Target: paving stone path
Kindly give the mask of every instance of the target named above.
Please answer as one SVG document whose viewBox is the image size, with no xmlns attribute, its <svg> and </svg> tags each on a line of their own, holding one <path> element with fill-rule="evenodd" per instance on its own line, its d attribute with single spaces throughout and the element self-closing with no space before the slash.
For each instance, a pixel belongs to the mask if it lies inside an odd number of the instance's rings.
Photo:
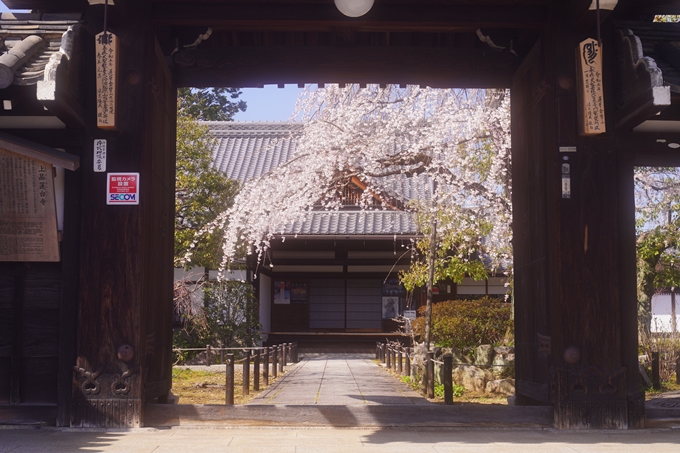
<svg viewBox="0 0 680 453">
<path fill-rule="evenodd" d="M 318 356 L 306 357 L 274 384 L 261 393 L 248 404 L 253 405 L 274 404 L 293 405 L 430 405 L 431 403 L 409 387 L 383 370 L 372 360 L 373 356 L 369 354 L 329 354 Z"/>
</svg>

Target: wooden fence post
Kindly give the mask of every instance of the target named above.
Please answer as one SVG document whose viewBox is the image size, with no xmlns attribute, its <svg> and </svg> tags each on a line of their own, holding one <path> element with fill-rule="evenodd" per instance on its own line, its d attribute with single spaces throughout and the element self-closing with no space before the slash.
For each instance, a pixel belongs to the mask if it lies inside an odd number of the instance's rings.
<svg viewBox="0 0 680 453">
<path fill-rule="evenodd" d="M 391 356 L 392 366 L 392 370 L 395 371 L 396 371 L 397 364 L 396 363 L 397 356 L 397 352 L 396 348 L 393 347 L 391 351 L 392 357 Z"/>
<path fill-rule="evenodd" d="M 260 352 L 258 349 L 254 357 L 254 381 L 253 385 L 254 391 L 259 391 L 260 389 Z"/>
<path fill-rule="evenodd" d="M 680 384 L 680 357 L 678 357 L 678 359 L 676 361 L 676 383 L 679 384 Z"/>
<path fill-rule="evenodd" d="M 206 347 L 206 364 L 207 366 L 211 366 L 211 347 L 212 346 L 208 345 Z"/>
<path fill-rule="evenodd" d="M 250 350 L 245 350 L 245 356 L 243 364 L 243 379 L 242 392 L 244 396 L 249 395 L 250 377 Z"/>
<path fill-rule="evenodd" d="M 285 365 L 285 343 L 279 347 L 279 355 L 280 353 L 279 360 L 279 364 L 278 362 L 279 367 L 279 371 L 282 375 L 283 374 Z"/>
<path fill-rule="evenodd" d="M 375 357 L 376 360 L 380 359 L 380 343 L 378 342 L 376 342 Z"/>
<path fill-rule="evenodd" d="M 387 369 L 391 369 L 391 352 L 388 346 L 386 344 L 385 347 L 385 365 Z"/>
<path fill-rule="evenodd" d="M 226 372 L 225 389 L 226 405 L 234 405 L 234 354 L 227 354 Z"/>
<path fill-rule="evenodd" d="M 434 352 L 427 352 L 427 361 L 426 365 L 427 369 L 427 396 L 430 400 L 434 398 Z"/>
<path fill-rule="evenodd" d="M 660 356 L 659 352 L 652 352 L 652 381 L 654 390 L 661 390 L 660 379 Z"/>
<path fill-rule="evenodd" d="M 275 378 L 277 377 L 278 369 L 278 346 L 273 346 L 271 351 L 272 355 L 272 377 Z"/>
<path fill-rule="evenodd" d="M 402 347 L 399 347 L 397 361 L 397 371 L 400 376 L 403 372 L 403 366 L 402 362 L 403 360 L 403 356 Z"/>
<path fill-rule="evenodd" d="M 295 342 L 294 345 L 294 356 L 293 361 L 294 363 L 298 363 L 299 362 L 298 351 L 298 342 Z"/>
<path fill-rule="evenodd" d="M 407 347 L 405 353 L 405 367 L 404 374 L 409 376 L 410 378 L 411 374 L 410 351 L 410 347 Z"/>
<path fill-rule="evenodd" d="M 269 348 L 265 346 L 263 353 L 263 374 L 262 372 L 263 382 L 266 387 L 267 386 L 269 385 Z"/>
<path fill-rule="evenodd" d="M 444 365 L 444 383 L 444 401 L 446 405 L 453 405 L 453 394 L 452 371 L 452 360 L 453 358 L 451 354 L 445 354 L 443 359 Z"/>
</svg>

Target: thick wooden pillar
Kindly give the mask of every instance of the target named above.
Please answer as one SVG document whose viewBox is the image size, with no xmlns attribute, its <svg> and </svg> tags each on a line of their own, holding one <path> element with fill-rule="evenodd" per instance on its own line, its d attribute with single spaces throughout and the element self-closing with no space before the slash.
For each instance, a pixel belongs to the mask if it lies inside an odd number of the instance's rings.
<svg viewBox="0 0 680 453">
<path fill-rule="evenodd" d="M 77 361 L 74 368 L 71 426 L 138 427 L 143 425 L 143 402 L 167 395 L 171 384 L 171 366 L 172 266 L 174 214 L 174 155 L 176 95 L 167 69 L 156 44 L 148 10 L 148 2 L 121 2 L 126 8 L 125 21 L 109 23 L 109 28 L 120 40 L 119 61 L 117 131 L 105 131 L 96 128 L 94 35 L 102 31 L 101 15 L 91 7 L 88 14 L 88 28 L 85 60 L 88 132 L 84 140 L 87 144 L 82 161 L 82 214 Z M 139 172 L 140 200 L 137 206 L 106 206 L 106 173 L 93 173 L 93 139 L 108 139 L 107 172 Z"/>
<path fill-rule="evenodd" d="M 634 300 L 621 290 L 629 291 L 634 255 L 621 245 L 633 241 L 630 190 L 625 154 L 617 152 L 614 125 L 614 90 L 613 33 L 607 23 L 603 24 L 604 82 L 608 133 L 589 137 L 578 136 L 576 52 L 579 42 L 595 35 L 595 24 L 586 25 L 570 20 L 572 1 L 553 2 L 552 18 L 541 42 L 532 54 L 534 60 L 525 62 L 523 73 L 517 72 L 513 86 L 513 141 L 515 249 L 518 363 L 518 404 L 532 404 L 549 400 L 555 407 L 555 427 L 566 429 L 643 427 L 644 395 L 640 393 L 636 374 L 637 344 Z M 562 192 L 563 164 L 568 164 L 571 192 L 567 199 Z"/>
</svg>

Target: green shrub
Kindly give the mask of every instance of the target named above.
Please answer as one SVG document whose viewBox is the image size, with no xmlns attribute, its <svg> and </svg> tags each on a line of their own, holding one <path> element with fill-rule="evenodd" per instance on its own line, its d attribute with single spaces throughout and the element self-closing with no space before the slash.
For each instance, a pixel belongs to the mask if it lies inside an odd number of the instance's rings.
<svg viewBox="0 0 680 453">
<path fill-rule="evenodd" d="M 477 300 L 459 300 L 447 301 L 433 304 L 432 313 L 431 341 L 438 346 L 457 348 L 464 352 L 468 352 L 472 349 L 482 344 L 501 344 L 507 332 L 512 330 L 511 308 L 510 304 L 497 299 L 485 297 Z M 419 308 L 419 317 L 410 324 L 415 335 L 422 341 L 424 335 L 425 319 L 425 306 Z"/>
</svg>

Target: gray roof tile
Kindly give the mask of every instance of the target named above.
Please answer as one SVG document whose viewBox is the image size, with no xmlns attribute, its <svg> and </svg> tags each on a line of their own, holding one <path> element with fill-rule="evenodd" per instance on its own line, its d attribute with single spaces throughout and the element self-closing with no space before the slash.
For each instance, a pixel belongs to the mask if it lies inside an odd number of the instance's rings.
<svg viewBox="0 0 680 453">
<path fill-rule="evenodd" d="M 295 234 L 302 235 L 364 236 L 377 235 L 416 235 L 418 230 L 412 214 L 402 211 L 368 210 L 366 211 L 315 211 L 308 213 L 308 218 L 303 221 L 297 222 L 284 228 L 283 234 L 291 235 Z"/>
<path fill-rule="evenodd" d="M 69 27 L 82 22 L 82 15 L 78 13 L 68 14 L 12 13 L 1 13 L 0 18 L 0 54 L 8 52 L 13 46 L 29 36 L 39 36 L 45 41 L 45 45 L 39 50 L 23 65 L 15 71 L 13 85 L 33 85 L 43 79 L 44 69 L 52 55 L 59 52 L 63 34 L 67 31 Z"/>
<path fill-rule="evenodd" d="M 279 122 L 203 122 L 217 142 L 213 154 L 214 166 L 232 179 L 243 181 L 259 177 L 291 159 L 295 155 L 296 137 L 302 130 L 302 125 L 293 123 Z M 305 221 L 296 222 L 284 228 L 284 234 L 315 235 L 413 235 L 417 233 L 417 227 L 411 213 L 400 211 L 378 210 L 354 211 L 340 210 L 342 211 L 313 211 L 308 213 Z M 395 176 L 386 179 L 385 188 L 386 193 L 405 202 L 411 199 L 426 197 L 429 192 L 429 184 L 425 178 L 410 178 Z"/>
<path fill-rule="evenodd" d="M 675 43 L 680 42 L 680 23 L 665 23 L 645 22 L 617 21 L 616 24 L 619 28 L 629 29 L 639 38 L 642 45 L 642 50 L 645 56 L 653 59 L 661 71 L 665 84 L 671 87 L 672 92 L 680 93 L 680 50 Z"/>
</svg>

